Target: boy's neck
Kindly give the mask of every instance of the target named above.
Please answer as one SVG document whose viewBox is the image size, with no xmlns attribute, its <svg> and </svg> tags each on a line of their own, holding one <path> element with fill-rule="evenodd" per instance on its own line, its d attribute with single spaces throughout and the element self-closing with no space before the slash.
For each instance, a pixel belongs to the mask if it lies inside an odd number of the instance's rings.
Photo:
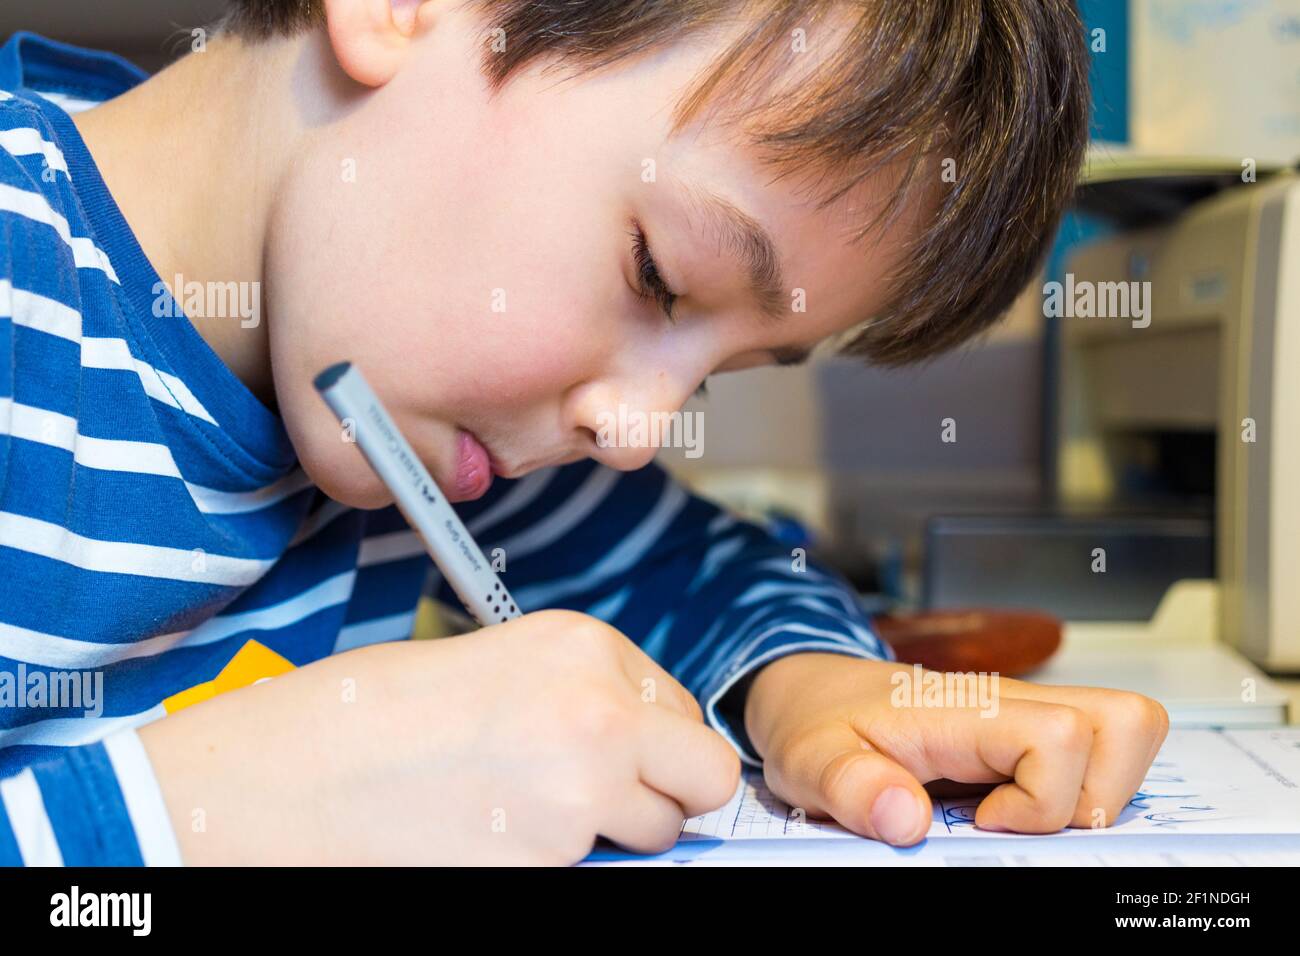
<svg viewBox="0 0 1300 956">
<path fill-rule="evenodd" d="M 183 304 L 182 290 L 173 288 L 178 274 L 184 283 L 257 283 L 260 303 L 268 301 L 263 281 L 263 253 L 279 183 L 289 173 L 300 141 L 336 117 L 355 93 L 335 63 L 321 31 L 249 45 L 234 37 L 213 37 L 203 52 L 194 52 L 123 95 L 74 118 L 112 194 L 156 271 Z M 268 408 L 276 409 L 265 309 L 255 326 L 235 314 L 228 317 L 192 316 L 194 327 L 239 378 Z"/>
</svg>

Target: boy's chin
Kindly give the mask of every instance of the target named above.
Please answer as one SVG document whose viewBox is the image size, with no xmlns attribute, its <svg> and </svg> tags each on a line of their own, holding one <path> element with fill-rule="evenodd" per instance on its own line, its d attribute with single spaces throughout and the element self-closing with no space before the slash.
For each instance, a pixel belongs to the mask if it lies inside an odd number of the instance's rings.
<svg viewBox="0 0 1300 956">
<path fill-rule="evenodd" d="M 304 470 L 315 485 L 333 500 L 349 507 L 370 510 L 386 507 L 394 503 L 394 495 L 364 461 L 357 463 L 341 461 L 336 459 L 324 462 L 302 461 Z"/>
<path fill-rule="evenodd" d="M 326 476 L 324 480 L 312 479 L 313 483 L 341 505 L 367 510 L 379 509 L 390 505 L 394 502 L 393 494 L 377 476 L 368 472 L 356 477 L 347 477 L 341 481 L 334 475 Z"/>
</svg>

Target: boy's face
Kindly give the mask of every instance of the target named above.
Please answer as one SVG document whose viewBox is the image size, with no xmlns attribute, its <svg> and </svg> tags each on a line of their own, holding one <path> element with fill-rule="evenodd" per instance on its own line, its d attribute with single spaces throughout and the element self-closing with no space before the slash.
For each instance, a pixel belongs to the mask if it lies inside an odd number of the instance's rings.
<svg viewBox="0 0 1300 956">
<path fill-rule="evenodd" d="M 306 471 L 330 496 L 354 506 L 378 507 L 392 500 L 311 386 L 316 372 L 343 358 L 358 364 L 452 501 L 481 496 L 489 476 L 474 474 L 477 440 L 506 478 L 589 456 L 618 469 L 638 468 L 654 457 L 653 447 L 598 447 L 603 414 L 676 412 L 709 374 L 774 363 L 858 322 L 883 302 L 909 216 L 873 244 L 852 244 L 848 238 L 885 187 L 870 183 L 824 211 L 792 179 L 779 182 L 719 126 L 670 137 L 671 110 L 678 94 L 720 48 L 700 39 L 564 83 L 530 68 L 490 101 L 478 64 L 478 35 L 470 21 L 447 15 L 414 41 L 401 69 L 384 85 L 355 99 L 341 117 L 317 127 L 275 202 L 266 258 L 270 342 L 279 407 Z M 760 225 L 771 239 L 782 278 L 776 295 L 777 319 L 765 318 L 750 285 L 749 266 L 691 196 L 713 192 Z M 633 224 L 639 222 L 668 289 L 679 296 L 670 320 L 654 297 L 642 298 Z"/>
</svg>

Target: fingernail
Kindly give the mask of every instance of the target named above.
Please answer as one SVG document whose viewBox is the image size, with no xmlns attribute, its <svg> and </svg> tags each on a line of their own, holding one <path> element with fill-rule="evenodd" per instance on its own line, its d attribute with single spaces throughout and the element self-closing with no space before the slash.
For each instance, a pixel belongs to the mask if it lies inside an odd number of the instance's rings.
<svg viewBox="0 0 1300 956">
<path fill-rule="evenodd" d="M 900 786 L 891 786 L 879 795 L 872 807 L 870 816 L 872 827 L 880 838 L 891 844 L 901 844 L 911 842 L 917 833 L 920 822 L 918 801 L 908 789 Z"/>
</svg>

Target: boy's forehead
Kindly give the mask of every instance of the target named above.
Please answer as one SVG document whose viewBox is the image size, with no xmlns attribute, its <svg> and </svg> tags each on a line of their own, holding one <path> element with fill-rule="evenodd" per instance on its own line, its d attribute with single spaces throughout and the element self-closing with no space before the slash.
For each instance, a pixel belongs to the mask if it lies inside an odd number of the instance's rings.
<svg viewBox="0 0 1300 956">
<path fill-rule="evenodd" d="M 721 242 L 740 251 L 768 321 L 778 322 L 792 312 L 792 301 L 814 297 L 817 333 L 827 335 L 846 329 L 884 308 L 892 294 L 890 279 L 908 255 L 937 203 L 938 188 L 916 188 L 892 215 L 885 215 L 906 171 L 907 161 L 898 160 L 847 186 L 842 193 L 833 171 L 812 167 L 786 176 L 764 162 L 759 149 L 732 130 L 714 124 L 685 129 L 665 150 L 667 160 L 659 180 L 675 192 L 697 225 Z M 917 182 L 932 182 L 927 170 L 933 161 L 923 157 Z"/>
<path fill-rule="evenodd" d="M 901 155 L 863 176 L 861 164 L 832 169 L 820 158 L 809 155 L 806 164 L 786 153 L 779 166 L 761 143 L 763 132 L 791 118 L 782 114 L 796 92 L 815 82 L 826 62 L 840 50 L 853 21 L 831 16 L 815 30 L 816 40 L 803 46 L 797 55 L 777 55 L 760 82 L 747 82 L 745 77 L 727 76 L 711 95 L 691 101 L 689 95 L 677 99 L 675 116 L 681 123 L 673 131 L 669 179 L 678 172 L 679 185 L 707 218 L 727 224 L 725 233 L 748 248 L 759 267 L 754 271 L 768 274 L 763 298 L 770 307 L 788 312 L 796 290 L 817 291 L 825 313 L 840 313 L 832 331 L 841 331 L 883 309 L 892 295 L 890 279 L 936 212 L 941 197 L 935 150 Z M 705 32 L 687 41 L 683 49 L 694 50 L 678 64 L 692 75 L 687 92 L 707 74 L 712 57 L 750 29 L 740 21 L 727 30 Z M 915 159 L 914 187 L 901 196 L 900 189 Z M 896 209 L 887 208 L 895 198 L 902 200 Z"/>
</svg>

